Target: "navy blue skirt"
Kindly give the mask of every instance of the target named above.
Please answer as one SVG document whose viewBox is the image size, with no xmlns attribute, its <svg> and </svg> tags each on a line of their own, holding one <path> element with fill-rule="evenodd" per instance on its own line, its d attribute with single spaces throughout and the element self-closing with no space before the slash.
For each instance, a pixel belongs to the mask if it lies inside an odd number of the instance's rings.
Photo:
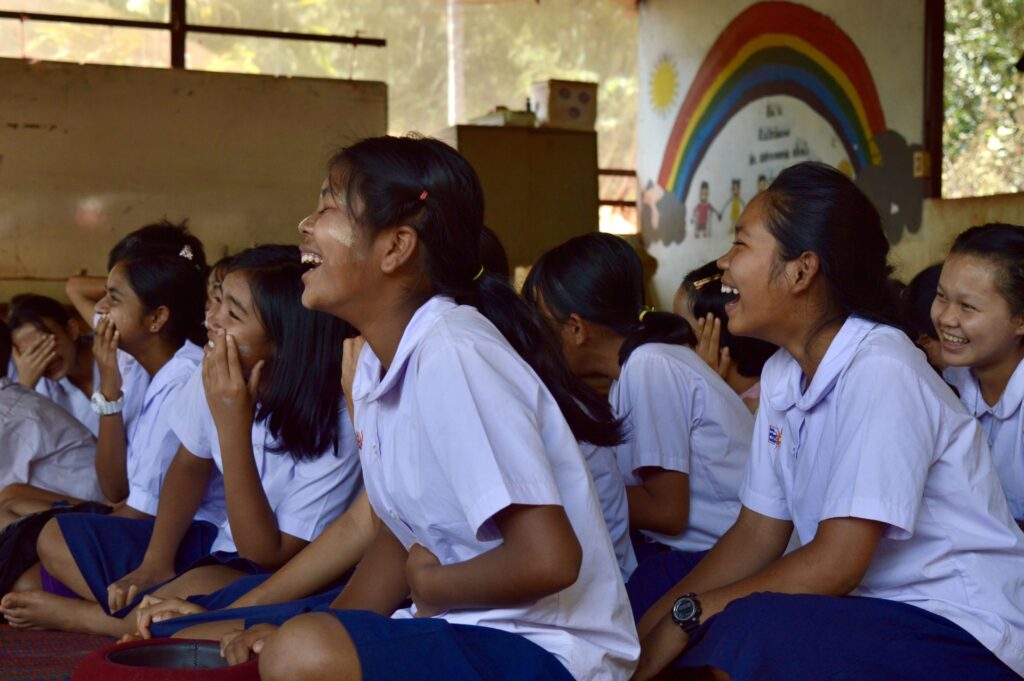
<svg viewBox="0 0 1024 681">
<path fill-rule="evenodd" d="M 730 603 L 724 610 L 704 623 L 694 634 L 686 651 L 674 662 L 677 669 L 712 667 L 728 673 L 733 681 L 767 679 L 851 681 L 865 679 L 927 679 L 931 681 L 1001 681 L 1020 678 L 971 635 L 950 620 L 908 604 L 875 598 L 757 593 Z"/>
<path fill-rule="evenodd" d="M 71 554 L 95 599 L 107 613 L 117 617 L 125 617 L 142 598 L 167 582 L 156 585 L 141 593 L 126 607 L 115 613 L 109 613 L 107 587 L 140 566 L 150 540 L 155 522 L 153 519 L 134 519 L 92 514 L 65 514 L 56 518 Z M 216 525 L 203 521 L 193 521 L 179 545 L 175 560 L 175 572 L 179 575 L 208 554 L 218 531 Z"/>
<path fill-rule="evenodd" d="M 573 681 L 573 677 L 554 655 L 524 637 L 489 627 L 453 624 L 439 618 L 393 619 L 364 611 L 330 611 L 347 631 L 356 648 L 364 681 L 433 681 L 437 679 L 460 681 L 478 680 L 529 681 Z"/>
<path fill-rule="evenodd" d="M 278 604 L 226 609 L 226 607 L 270 576 L 269 573 L 241 578 L 226 588 L 204 596 L 189 597 L 189 600 L 208 608 L 207 612 L 184 616 L 151 624 L 151 633 L 156 638 L 172 636 L 185 628 L 212 622 L 231 620 L 244 620 L 246 628 L 263 623 L 280 624 L 297 615 L 315 611 L 327 611 L 343 587 L 339 586 L 304 599 Z"/>
</svg>

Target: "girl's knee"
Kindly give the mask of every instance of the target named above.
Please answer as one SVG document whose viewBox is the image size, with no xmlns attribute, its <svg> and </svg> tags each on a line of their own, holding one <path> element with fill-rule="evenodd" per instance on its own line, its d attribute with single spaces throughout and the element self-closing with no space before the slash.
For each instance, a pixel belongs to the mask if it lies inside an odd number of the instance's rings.
<svg viewBox="0 0 1024 681">
<path fill-rule="evenodd" d="M 69 552 L 57 519 L 52 517 L 44 526 L 37 540 L 36 548 L 39 559 L 45 568 L 52 573 L 62 561 L 68 557 Z"/>
<path fill-rule="evenodd" d="M 265 641 L 259 660 L 260 678 L 266 681 L 275 681 L 299 678 L 315 681 L 323 680 L 342 681 L 361 681 L 362 677 L 356 650 L 346 630 L 337 619 L 327 613 L 309 613 L 291 619 Z"/>
</svg>

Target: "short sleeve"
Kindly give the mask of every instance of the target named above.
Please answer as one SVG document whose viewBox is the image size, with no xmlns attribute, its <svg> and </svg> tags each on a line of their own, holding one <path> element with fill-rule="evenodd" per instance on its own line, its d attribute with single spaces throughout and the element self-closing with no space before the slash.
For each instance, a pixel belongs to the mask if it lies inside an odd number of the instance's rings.
<svg viewBox="0 0 1024 681">
<path fill-rule="evenodd" d="M 209 410 L 203 385 L 201 368 L 197 368 L 181 389 L 176 392 L 176 396 L 171 404 L 167 418 L 168 424 L 181 444 L 192 454 L 198 458 L 213 459 L 212 444 L 216 436 L 215 426 Z"/>
<path fill-rule="evenodd" d="M 336 518 L 352 504 L 362 488 L 359 462 L 353 433 L 347 411 L 340 412 L 338 453 L 328 452 L 313 461 L 295 463 L 294 475 L 287 485 L 281 500 L 274 510 L 279 529 L 288 534 L 307 541 L 312 541 Z M 288 456 L 285 454 L 274 454 L 270 456 Z"/>
<path fill-rule="evenodd" d="M 933 397 L 929 402 L 929 387 L 903 364 L 885 357 L 859 357 L 838 388 L 839 421 L 835 433 L 834 451 L 820 520 L 838 517 L 854 517 L 882 522 L 892 526 L 886 535 L 893 539 L 907 539 L 913 534 L 930 466 L 935 453 L 937 425 L 931 421 L 938 416 Z"/>
<path fill-rule="evenodd" d="M 739 495 L 742 505 L 760 514 L 782 520 L 793 520 L 784 486 L 780 479 L 777 461 L 782 437 L 780 433 L 784 428 L 784 415 L 772 409 L 767 400 L 762 400 L 756 416 L 750 453 Z"/>
<path fill-rule="evenodd" d="M 619 380 L 617 414 L 629 423 L 629 440 L 617 447 L 617 457 L 625 475 L 634 475 L 639 468 L 654 467 L 690 474 L 691 433 L 703 404 L 704 385 L 699 377 L 686 371 L 680 362 L 638 348 L 626 364 Z"/>
<path fill-rule="evenodd" d="M 427 351 L 421 352 L 416 366 L 408 369 L 416 371 L 415 396 L 422 427 L 442 475 L 446 478 L 468 523 L 481 542 L 498 538 L 497 528 L 488 522 L 498 512 L 512 504 L 533 505 L 563 505 L 550 467 L 538 417 L 539 409 L 553 409 L 555 418 L 564 418 L 534 373 L 519 362 L 511 349 L 489 340 L 471 344 L 441 337 Z M 448 335 L 443 326 L 437 333 Z M 567 446 L 577 447 L 574 439 Z"/>
</svg>

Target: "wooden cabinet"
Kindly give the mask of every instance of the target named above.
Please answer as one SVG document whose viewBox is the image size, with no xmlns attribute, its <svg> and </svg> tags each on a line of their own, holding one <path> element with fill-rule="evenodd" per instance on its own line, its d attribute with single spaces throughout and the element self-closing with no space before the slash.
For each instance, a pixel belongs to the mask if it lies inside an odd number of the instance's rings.
<svg viewBox="0 0 1024 681">
<path fill-rule="evenodd" d="M 484 190 L 486 224 L 501 237 L 512 267 L 530 265 L 546 250 L 574 236 L 598 230 L 597 138 L 595 132 L 550 129 L 461 125 L 444 131 L 439 137 L 457 148 L 469 161 L 478 173 Z"/>
</svg>

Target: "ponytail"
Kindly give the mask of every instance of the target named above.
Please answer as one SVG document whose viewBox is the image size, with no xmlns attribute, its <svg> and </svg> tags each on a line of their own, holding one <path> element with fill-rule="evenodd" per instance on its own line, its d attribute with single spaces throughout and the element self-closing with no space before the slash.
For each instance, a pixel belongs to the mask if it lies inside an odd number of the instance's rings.
<svg viewBox="0 0 1024 681">
<path fill-rule="evenodd" d="M 539 296 L 550 313 L 557 321 L 565 322 L 573 312 L 585 320 L 608 328 L 624 338 L 619 354 L 619 365 L 623 365 L 635 349 L 647 343 L 661 343 L 692 346 L 697 343 L 693 331 L 683 318 L 671 313 L 654 311 L 644 305 L 643 270 L 639 256 L 625 240 L 609 234 L 591 233 L 570 240 L 546 252 L 534 265 L 524 285 L 523 296 L 534 305 Z"/>
</svg>

